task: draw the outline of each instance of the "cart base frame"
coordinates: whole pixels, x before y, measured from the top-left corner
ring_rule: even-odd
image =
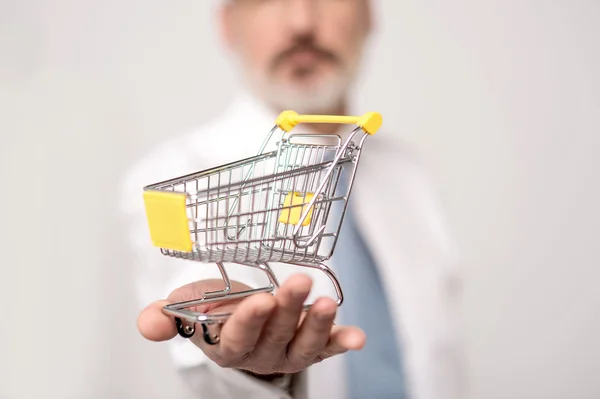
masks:
[[[280,286],[276,276],[267,262],[253,263],[238,263],[238,264],[257,268],[261,270],[267,275],[269,282],[267,286],[235,292],[231,292],[231,282],[228,276],[223,262],[216,262],[225,286],[223,290],[205,292],[201,298],[169,304],[163,307],[163,312],[168,315],[174,317],[178,334],[184,338],[190,338],[196,333],[196,324],[201,324],[204,341],[210,345],[217,345],[220,341],[219,333],[213,330],[220,330],[220,326],[230,317],[232,313],[219,313],[213,314],[191,311],[189,308],[204,304],[227,301],[244,298],[259,293],[270,293],[274,295]],[[330,279],[336,292],[336,304],[339,308],[343,302],[343,293],[339,282],[334,272],[328,266],[321,262],[305,263],[287,263],[292,265],[320,270]],[[307,311],[313,304],[304,304],[303,310]]]

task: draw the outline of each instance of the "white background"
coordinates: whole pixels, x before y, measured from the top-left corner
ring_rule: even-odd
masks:
[[[360,88],[360,106],[383,113],[387,132],[414,143],[429,160],[439,179],[440,189],[466,263],[465,304],[471,397],[479,399],[590,399],[600,397],[600,293],[597,287],[600,274],[600,186],[600,72],[600,3],[596,0],[430,0],[376,1],[379,27]],[[135,330],[136,307],[128,265],[120,263],[115,191],[126,166],[163,138],[201,123],[228,103],[237,85],[214,32],[212,0],[107,0],[91,2],[76,0],[0,0],[0,239],[0,292],[3,308],[0,319],[0,399],[172,398],[186,395],[169,366],[164,346],[143,341]]]

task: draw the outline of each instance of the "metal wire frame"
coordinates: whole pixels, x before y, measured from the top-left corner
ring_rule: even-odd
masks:
[[[190,254],[161,248],[164,255],[207,263],[217,263],[226,287],[222,290],[205,293],[202,298],[166,305],[162,311],[174,316],[180,336],[189,337],[195,333],[195,323],[202,323],[204,340],[211,345],[219,342],[218,334],[211,335],[208,325],[225,322],[230,313],[209,314],[190,311],[185,309],[207,303],[241,298],[261,292],[274,292],[280,285],[267,262],[283,262],[301,267],[314,268],[323,271],[333,283],[337,296],[338,307],[343,301],[343,293],[335,274],[322,262],[332,257],[347,205],[366,133],[356,145],[352,139],[361,128],[353,130],[342,145],[340,136],[325,136],[336,141],[333,145],[316,145],[310,143],[311,139],[322,136],[295,134],[281,138],[277,151],[262,153],[275,128],[269,133],[257,156],[234,162],[204,171],[148,186],[148,190],[182,191],[188,193],[187,207],[190,217],[190,232],[195,248]],[[233,293],[223,261],[259,268],[268,276],[268,286]],[[337,192],[340,175],[344,168],[351,168],[349,183],[344,193]],[[342,211],[333,221],[328,220],[332,204],[342,201]],[[299,205],[284,205],[283,200],[290,195],[297,195],[303,199]],[[294,208],[301,211],[300,220],[295,224],[288,223]],[[280,220],[283,211],[287,211],[287,220]],[[330,245],[324,246],[323,241],[330,238]],[[182,319],[193,324],[184,326]],[[310,213],[311,221],[304,225]],[[308,139],[309,143],[302,143],[302,139]]]
[[[279,287],[279,283],[273,271],[267,263],[240,264],[251,267],[257,267],[265,273],[269,280],[269,285],[264,287],[232,292],[230,281],[223,264],[219,261],[218,265],[226,287],[222,290],[203,293],[201,298],[169,304],[163,307],[163,312],[174,317],[178,333],[185,338],[193,336],[195,332],[195,324],[199,323],[202,325],[204,341],[211,345],[217,344],[220,338],[218,333],[211,333],[209,326],[223,323],[231,316],[232,312],[218,313],[203,313],[186,309],[210,303],[228,301],[242,298],[259,293],[274,293]],[[335,289],[337,298],[336,302],[337,306],[341,306],[343,299],[343,292],[335,274],[328,266],[323,263],[289,263],[294,266],[317,269],[325,273],[332,283]],[[313,304],[303,304],[304,311],[308,310]],[[186,320],[189,324],[184,324],[182,320]]]

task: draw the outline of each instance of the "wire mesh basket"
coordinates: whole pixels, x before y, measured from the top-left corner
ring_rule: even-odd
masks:
[[[337,295],[337,304],[341,305],[344,296],[334,272],[323,262],[331,258],[341,228],[365,138],[375,133],[381,125],[381,116],[377,113],[368,113],[359,117],[320,115],[299,115],[291,110],[280,114],[261,146],[257,155],[202,171],[146,186],[144,190],[144,199],[150,235],[153,243],[166,256],[204,263],[216,263],[225,284],[224,290],[204,293],[203,298],[166,305],[163,312],[174,316],[180,336],[188,337],[194,334],[196,323],[202,323],[206,342],[215,343],[219,339],[208,334],[207,325],[224,322],[231,313],[206,314],[187,309],[205,303],[240,298],[260,292],[274,292],[279,284],[268,262],[276,262],[321,270],[331,280]],[[236,292],[231,292],[231,283],[224,263],[232,263],[258,268],[266,274],[269,282],[267,286]],[[340,135],[324,135],[292,133],[293,128],[300,123],[340,123],[357,125],[343,141]],[[276,133],[280,135],[276,151],[265,151],[266,146]],[[341,211],[331,212],[334,205]],[[182,319],[193,324],[184,326]]]

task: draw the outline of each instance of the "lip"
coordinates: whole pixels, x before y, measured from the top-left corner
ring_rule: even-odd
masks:
[[[295,52],[287,57],[287,61],[294,64],[302,64],[300,65],[313,64],[318,61],[322,58],[317,52],[306,50],[308,51],[301,51]]]

